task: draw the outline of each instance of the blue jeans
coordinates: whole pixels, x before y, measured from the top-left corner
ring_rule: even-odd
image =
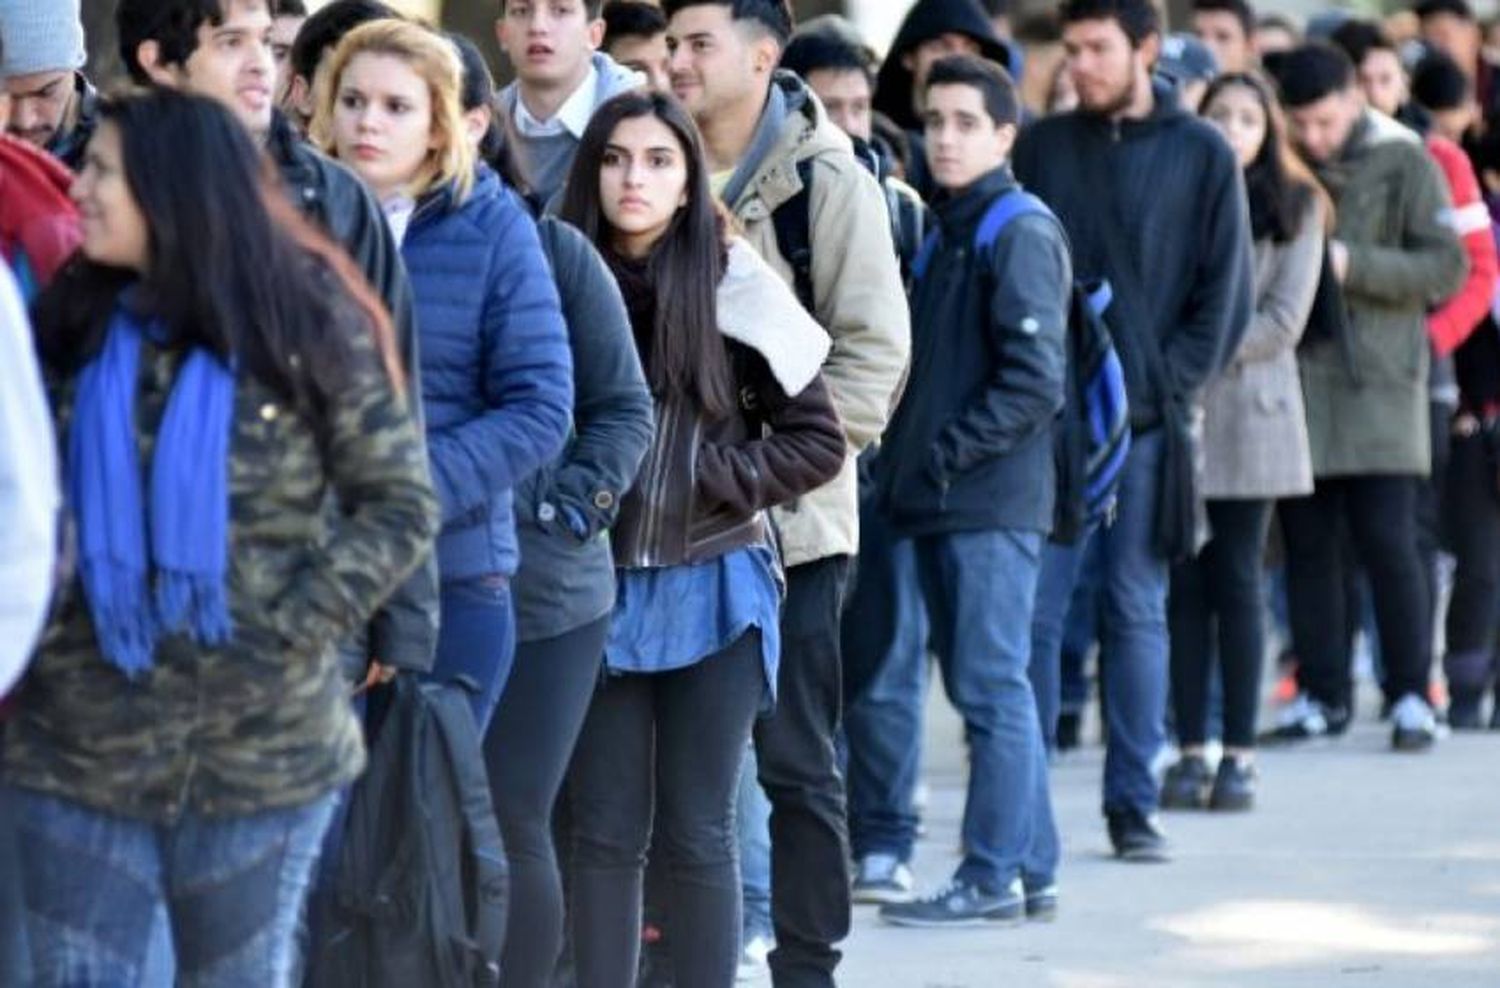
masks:
[[[771,937],[773,933],[771,910],[771,848],[769,826],[772,806],[759,783],[754,746],[750,745],[746,749],[740,772],[737,800],[738,835],[743,899],[743,937],[745,942],[756,936]]]
[[[918,571],[932,626],[932,638],[948,697],[964,719],[970,754],[970,775],[961,832],[965,855],[955,877],[992,891],[1001,889],[1020,876],[1033,889],[1053,882],[1060,853],[1049,793],[1045,748],[1029,676],[1030,626],[1044,536],[1039,533],[1004,529],[918,537],[915,542]]]
[[[893,611],[895,629],[883,658],[859,695],[851,697],[843,718],[847,753],[848,809],[852,850],[857,859],[870,854],[891,854],[903,861],[910,861],[919,820],[911,802],[920,771],[923,713],[928,671],[928,624],[917,575],[915,547],[910,539],[892,542],[886,548],[891,590],[887,604]],[[851,610],[845,621],[863,619]],[[862,556],[859,566],[868,565]]]
[[[143,985],[147,955],[159,909],[164,903],[170,922],[178,986],[285,986],[293,969],[295,928],[334,801],[329,795],[301,807],[215,820],[190,813],[168,826],[106,814],[66,800],[14,788],[4,794],[19,808],[18,838],[26,924],[37,988],[117,988]]]
[[[1166,616],[1169,566],[1155,548],[1155,522],[1164,444],[1160,429],[1135,435],[1121,481],[1116,519],[1090,536],[1098,542],[1096,561],[1103,580],[1101,683],[1109,716],[1103,804],[1106,813],[1132,809],[1148,815],[1157,809],[1159,792],[1151,764],[1165,742],[1165,719],[1168,673],[1168,638]],[[1067,609],[1087,547],[1087,538],[1074,547],[1049,544],[1044,552],[1032,630],[1033,677],[1040,683],[1056,683],[1059,676],[1059,655]],[[1056,724],[1058,690],[1050,685],[1038,689],[1040,713],[1047,723]]]
[[[466,678],[471,689],[471,703],[479,736],[483,737],[507,681],[514,658],[516,630],[508,578],[499,574],[444,582],[441,589],[440,628],[434,666],[428,678],[439,683]]]

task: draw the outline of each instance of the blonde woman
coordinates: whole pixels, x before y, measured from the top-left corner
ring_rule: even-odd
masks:
[[[518,562],[512,507],[513,486],[560,452],[571,421],[573,402],[569,345],[558,297],[531,217],[488,167],[478,164],[464,128],[461,103],[462,64],[449,41],[417,24],[382,19],[351,31],[331,57],[311,131],[318,145],[354,169],[379,199],[399,243],[412,284],[421,350],[420,364],[431,469],[442,507],[443,526],[437,549],[441,581],[441,628],[433,676],[443,680],[466,677],[474,691],[475,720],[483,732],[503,688],[512,661],[515,636],[509,582]]]

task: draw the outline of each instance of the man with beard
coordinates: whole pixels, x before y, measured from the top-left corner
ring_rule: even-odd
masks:
[[[0,0],[0,34],[3,38],[5,57],[0,63],[0,80],[11,104],[7,132],[53,155],[73,171],[78,169],[96,121],[96,92],[82,71],[86,55],[78,0],[52,0],[46,4],[31,0]]]
[[[1057,212],[1073,245],[1075,269],[1081,279],[1109,279],[1115,297],[1107,315],[1125,371],[1132,426],[1132,447],[1121,478],[1115,521],[1099,529],[1106,663],[1103,685],[1110,713],[1103,805],[1116,855],[1125,860],[1163,860],[1167,844],[1154,819],[1159,797],[1151,763],[1164,743],[1168,643],[1165,613],[1169,563],[1194,551],[1190,410],[1196,393],[1235,347],[1251,316],[1252,262],[1248,214],[1240,169],[1229,146],[1210,126],[1182,109],[1169,82],[1151,80],[1161,43],[1158,13],[1148,0],[1070,0],[1060,8],[1070,71],[1081,104],[1077,110],[1038,122],[1022,134],[1014,156],[1015,176]],[[1033,664],[1045,726],[1056,714],[1061,631],[1086,539],[1073,546],[1050,545],[1044,553],[1033,625]]]

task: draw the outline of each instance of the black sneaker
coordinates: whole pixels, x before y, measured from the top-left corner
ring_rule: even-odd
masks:
[[[1392,745],[1395,750],[1406,752],[1426,751],[1433,747],[1437,737],[1437,725],[1435,715],[1426,701],[1415,693],[1404,695],[1394,706],[1392,716],[1393,726]]]
[[[1454,731],[1478,731],[1484,729],[1485,725],[1481,710],[1482,700],[1479,696],[1453,696],[1447,714],[1447,722]]]
[[[1165,862],[1170,860],[1167,838],[1154,819],[1134,809],[1108,812],[1108,830],[1116,857],[1124,861],[1143,863]]]
[[[892,925],[919,928],[949,928],[1019,923],[1025,918],[1026,898],[1019,879],[997,893],[987,892],[972,884],[955,879],[931,896],[908,903],[882,905],[879,914],[881,919]]]
[[[1346,731],[1352,715],[1345,709],[1326,706],[1305,694],[1300,694],[1280,711],[1275,728],[1262,736],[1262,740],[1268,743],[1289,743],[1324,737],[1338,737]]]
[[[1211,810],[1224,812],[1247,811],[1253,808],[1258,774],[1253,764],[1245,763],[1231,756],[1225,756],[1220,760],[1208,804]]]
[[[1208,765],[1202,757],[1197,755],[1185,755],[1166,772],[1161,789],[1161,807],[1168,810],[1193,810],[1206,808],[1208,804],[1209,790],[1212,780]]]
[[[1080,744],[1081,726],[1081,715],[1077,712],[1062,712],[1058,718],[1056,738],[1057,750],[1061,752],[1067,752],[1078,748]]]
[[[1027,888],[1025,892],[1025,916],[1028,921],[1049,923],[1056,920],[1059,906],[1059,888],[1054,882],[1042,886]]]

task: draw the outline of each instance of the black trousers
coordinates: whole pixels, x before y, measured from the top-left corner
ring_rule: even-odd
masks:
[[[841,955],[833,946],[848,935],[851,922],[849,855],[845,789],[834,746],[841,713],[842,664],[840,654],[842,605],[850,571],[850,558],[839,555],[789,569],[781,623],[782,649],[775,714],[756,723],[754,735],[760,783],[771,803],[772,917],[777,945],[769,960],[776,988],[834,985],[833,974]]]
[[[1417,503],[1417,538],[1427,590],[1427,625],[1429,636],[1434,636],[1441,616],[1438,612],[1441,594],[1439,582],[1439,554],[1444,547],[1445,519],[1447,510],[1446,489],[1451,457],[1453,406],[1433,401],[1430,405],[1431,450],[1431,475],[1418,486]],[[1389,684],[1385,684],[1389,700],[1399,700],[1399,695],[1390,695]]]
[[[485,754],[493,800],[504,839],[511,885],[502,968],[506,988],[548,988],[561,950],[565,914],[562,881],[552,830],[553,809],[601,671],[610,615],[554,638],[519,643],[513,667],[485,737]]]
[[[1318,479],[1314,495],[1280,502],[1279,511],[1286,541],[1289,607],[1300,687],[1314,699],[1335,710],[1352,709],[1351,655],[1345,582],[1353,563],[1344,541],[1347,530],[1371,583],[1389,696],[1399,698],[1412,692],[1426,699],[1431,659],[1430,604],[1416,537],[1416,498],[1421,479],[1415,476],[1367,475]]]
[[[1263,556],[1273,506],[1269,500],[1210,500],[1207,505],[1212,537],[1196,559],[1173,568],[1169,605],[1171,687],[1179,744],[1198,747],[1207,741],[1209,681],[1216,652],[1223,686],[1224,716],[1223,744],[1230,748],[1248,748],[1254,744],[1265,643],[1263,618],[1265,598]]]
[[[1454,436],[1445,494],[1447,541],[1456,561],[1453,589],[1446,624],[1447,652],[1444,663],[1450,691],[1455,698],[1470,700],[1479,698],[1494,681],[1496,636],[1500,629],[1500,495],[1497,491],[1496,437],[1483,431],[1467,436]]]
[[[657,674],[609,676],[593,697],[569,772],[573,841],[571,896],[572,948],[578,988],[634,988],[640,949],[643,871],[656,824],[655,852],[662,856],[667,870],[667,911],[674,984],[687,988],[731,988],[740,954],[741,908],[735,804],[740,766],[765,686],[759,631],[751,631],[722,651],[686,668]]]

